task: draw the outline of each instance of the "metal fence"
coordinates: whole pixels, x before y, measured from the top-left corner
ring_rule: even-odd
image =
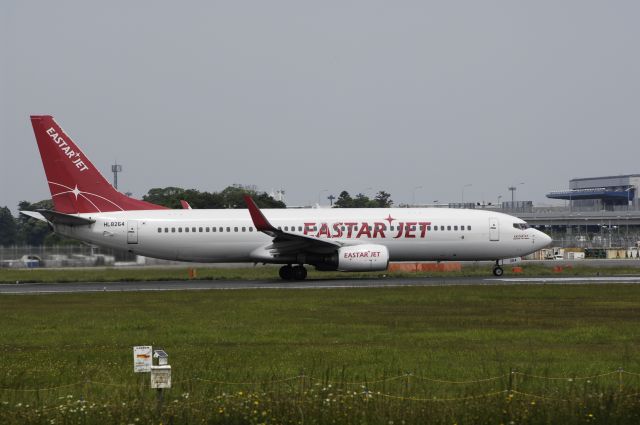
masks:
[[[78,245],[28,246],[18,246],[0,247],[0,267],[8,268],[51,267],[79,267],[108,266],[113,265],[117,262],[136,262],[136,256],[125,251],[102,248],[83,244]]]

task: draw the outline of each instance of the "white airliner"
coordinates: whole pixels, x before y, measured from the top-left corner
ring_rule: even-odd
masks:
[[[245,196],[247,210],[223,210],[171,209],[128,197],[114,189],[51,116],[32,116],[31,120],[54,204],[54,210],[22,211],[26,215],[48,222],[57,233],[96,245],[125,250],[140,255],[170,260],[201,262],[248,262],[282,264],[279,275],[284,279],[303,280],[307,275],[304,265],[313,265],[317,270],[362,271],[384,271],[392,261],[496,260],[492,272],[497,276],[503,275],[502,260],[526,255],[549,245],[552,240],[545,234],[530,227],[521,219],[494,211],[433,208],[315,209],[259,209],[250,196]]]

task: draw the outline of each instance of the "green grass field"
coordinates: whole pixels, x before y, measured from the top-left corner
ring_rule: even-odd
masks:
[[[318,290],[248,290],[150,293],[111,293],[0,297],[0,423],[270,423],[369,423],[373,424],[428,423],[639,423],[640,415],[640,347],[640,285],[605,285],[529,286],[524,285]],[[147,344],[162,347],[170,354],[174,384],[159,407],[146,375],[132,373],[132,346]]]

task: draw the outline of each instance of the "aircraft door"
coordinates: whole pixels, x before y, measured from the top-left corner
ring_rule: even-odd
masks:
[[[489,218],[489,233],[490,241],[499,241],[500,239],[499,226],[499,222],[498,218]]]
[[[130,244],[137,244],[138,242],[138,222],[134,220],[132,220],[127,222],[127,243]]]

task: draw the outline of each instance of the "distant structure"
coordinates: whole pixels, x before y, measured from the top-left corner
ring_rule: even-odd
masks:
[[[560,199],[569,201],[569,208],[603,210],[610,211],[628,209],[638,209],[637,189],[640,187],[640,174],[627,174],[629,175],[608,176],[600,177],[578,178],[570,180],[568,190],[556,191],[549,192],[546,196],[552,199]]]
[[[284,202],[285,202],[285,190],[283,189],[273,190],[272,188],[270,195],[271,197],[277,201]]]
[[[232,187],[239,189],[256,192],[258,189],[257,185],[251,184],[247,185],[235,183],[231,185],[233,186]]]
[[[113,172],[114,176],[114,183],[113,185],[116,190],[118,189],[118,173],[121,172],[122,172],[122,166],[118,164],[117,163],[117,162],[111,166],[111,171]]]

